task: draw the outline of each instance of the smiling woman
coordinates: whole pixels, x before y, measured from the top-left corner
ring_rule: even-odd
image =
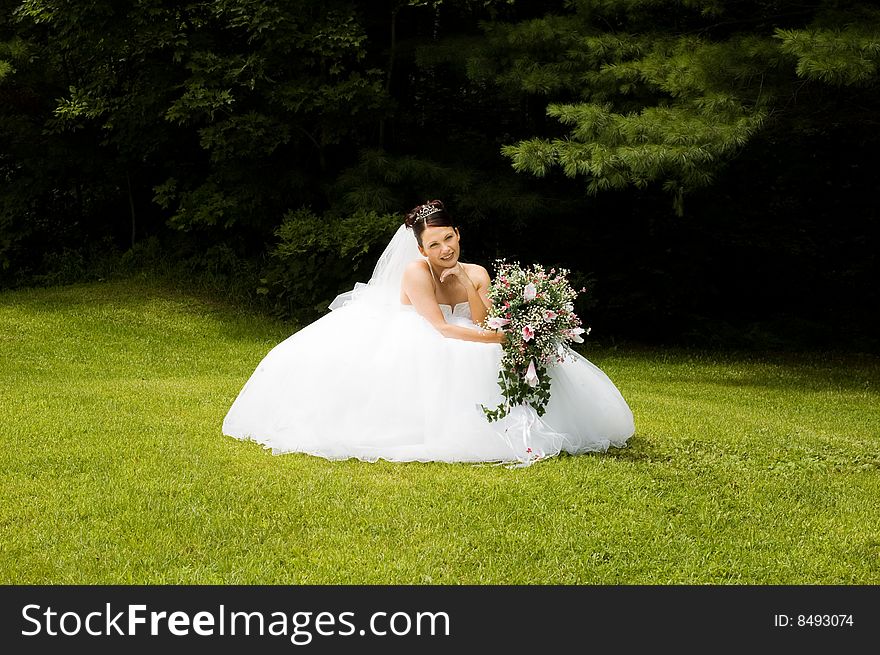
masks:
[[[419,252],[425,259],[411,262],[404,271],[400,293],[400,301],[405,306],[412,306],[444,336],[463,340],[490,343],[504,343],[504,334],[492,331],[475,331],[448,322],[440,309],[440,305],[452,307],[467,303],[473,324],[479,324],[484,321],[491,305],[487,295],[490,280],[487,271],[481,266],[474,264],[464,264],[459,261],[460,249],[460,233],[440,200],[433,200],[412,210],[406,217],[405,225],[411,228],[418,244]]]
[[[380,258],[369,282],[340,297],[330,306],[335,310],[276,346],[268,353],[241,391],[222,424],[225,435],[258,441],[275,452],[304,452],[332,459],[412,461],[513,462],[527,463],[563,452],[605,451],[609,446],[622,446],[634,432],[632,412],[614,385],[602,371],[570,349],[562,362],[551,369],[551,398],[543,417],[524,411],[513,411],[501,421],[490,423],[480,408],[503,402],[497,385],[505,333],[479,327],[490,311],[489,276],[484,267],[460,262],[461,233],[440,201],[431,201],[411,210]]]

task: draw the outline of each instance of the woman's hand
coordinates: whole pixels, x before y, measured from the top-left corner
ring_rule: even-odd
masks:
[[[503,345],[506,341],[506,334],[501,331],[496,331],[488,330],[483,333],[488,336],[488,343],[497,343]]]
[[[466,288],[471,287],[476,288],[476,286],[469,276],[460,262],[457,262],[455,266],[442,270],[439,276],[439,282],[444,283],[452,279],[456,280]]]

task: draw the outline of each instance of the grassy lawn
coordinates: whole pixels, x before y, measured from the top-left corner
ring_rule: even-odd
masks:
[[[289,326],[141,280],[0,293],[0,584],[324,583],[809,584],[880,584],[880,358],[863,355],[760,355],[594,348],[584,352],[617,383],[635,413],[637,432],[629,447],[602,455],[564,456],[524,469],[453,464],[331,462],[303,455],[273,456],[259,446],[224,437],[219,429],[225,412],[262,356],[292,330]]]

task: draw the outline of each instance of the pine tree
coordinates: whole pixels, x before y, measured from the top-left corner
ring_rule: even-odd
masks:
[[[543,100],[547,114],[559,127],[546,126],[541,134],[506,145],[502,150],[516,170],[542,177],[556,167],[570,177],[585,177],[590,192],[660,184],[672,195],[676,213],[683,213],[683,197],[688,191],[711,184],[719,169],[742,149],[768,122],[787,120],[797,102],[814,104],[818,115],[827,93],[869,94],[869,101],[876,104],[880,58],[880,11],[869,3],[830,1],[807,4],[798,1],[752,2],[718,0],[573,0],[565,3],[562,12],[520,22],[486,24],[484,44],[471,43],[434,56],[458,57],[474,82],[505,87],[513,97],[525,95]]]

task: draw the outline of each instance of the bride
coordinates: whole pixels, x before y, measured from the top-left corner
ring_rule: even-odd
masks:
[[[497,381],[505,334],[478,327],[490,312],[488,272],[481,266],[460,262],[460,232],[439,200],[413,208],[382,254],[369,281],[336,298],[330,307],[333,311],[281,342],[266,355],[236,398],[223,423],[223,434],[259,442],[276,453],[301,452],[332,459],[357,458],[363,460],[529,463],[565,451],[573,454],[622,446],[634,432],[633,414],[613,383],[598,367],[568,348],[565,361],[550,368],[551,398],[541,418],[528,406],[516,406],[502,421],[488,422],[480,406],[494,407],[503,401]]]

